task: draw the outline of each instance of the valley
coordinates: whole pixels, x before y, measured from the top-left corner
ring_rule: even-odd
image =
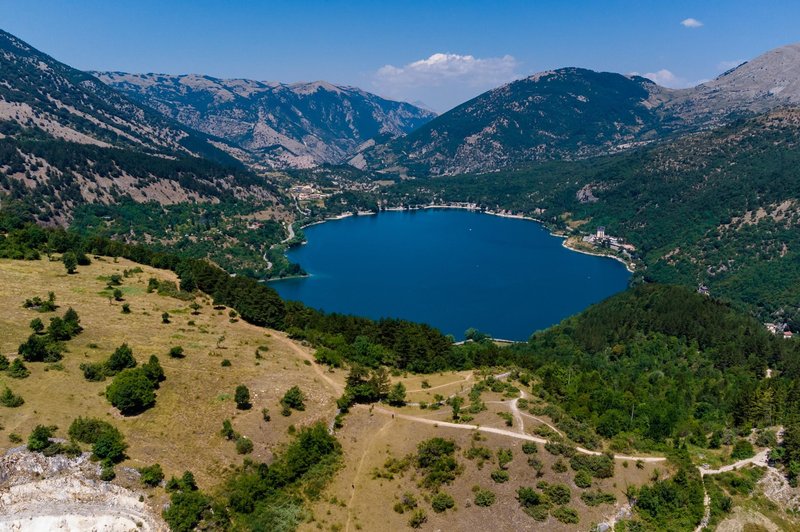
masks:
[[[501,37],[489,21],[506,6],[480,11],[481,28],[469,35],[497,45],[497,57],[428,51],[434,34],[448,47],[466,5],[445,13],[432,4],[397,28],[398,14],[376,17],[373,5],[316,18],[330,6],[249,6],[263,17],[229,19],[239,8],[210,4],[185,17],[144,24],[129,13],[125,29],[111,25],[104,8],[87,13],[76,3],[68,32],[24,30],[42,49],[0,29],[0,529],[193,531],[538,530],[607,532],[800,530],[800,48],[779,31],[758,41],[758,54],[743,33],[703,76],[644,68],[630,58],[661,41],[686,47],[687,66],[724,39],[705,13],[658,31],[655,14],[672,6],[648,6],[647,22],[620,20],[653,33],[632,45],[626,29],[613,29],[628,51],[607,49],[608,35],[567,55],[569,38],[548,36],[548,62],[515,59],[503,47],[547,37],[538,14],[516,5],[527,28]],[[602,18],[590,5],[561,18],[577,26]],[[411,96],[426,90],[450,103],[438,114]],[[131,31],[139,41],[125,53],[110,50]],[[72,33],[94,43],[79,62]]]

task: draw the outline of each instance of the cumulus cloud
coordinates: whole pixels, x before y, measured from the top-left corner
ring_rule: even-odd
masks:
[[[509,55],[496,58],[477,58],[471,55],[463,55],[448,53],[436,53],[427,58],[419,60],[400,67],[389,65],[382,66],[376,73],[376,77],[379,82],[392,85],[413,86],[436,86],[453,81],[458,81],[472,85],[482,85],[488,83],[504,83],[514,78],[516,68],[518,64],[515,58]]]
[[[630,75],[638,75],[649,79],[662,86],[670,88],[685,88],[695,86],[708,80],[704,79],[691,81],[678,75],[667,69],[661,69],[654,72],[648,72],[641,74],[638,72],[631,72]]]
[[[699,28],[703,26],[704,24],[700,21],[694,18],[690,18],[683,19],[680,24],[685,27],[688,28]]]
[[[388,64],[378,69],[373,76],[372,83],[376,89],[390,97],[412,101],[419,99],[441,110],[448,108],[480,93],[518,78],[517,70],[520,64],[511,54],[500,57],[485,58],[451,53],[435,53],[430,56],[401,66]]]

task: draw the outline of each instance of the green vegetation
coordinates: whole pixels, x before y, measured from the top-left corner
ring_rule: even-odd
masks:
[[[249,410],[252,406],[249,389],[244,385],[238,385],[235,390],[234,398],[236,405],[237,409],[244,410]]]
[[[150,466],[143,467],[138,469],[140,476],[140,480],[143,485],[150,487],[156,487],[164,480],[164,474],[160,465],[156,463]]]
[[[145,369],[141,368],[125,369],[118,374],[107,388],[105,393],[110,403],[114,406],[125,416],[135,415],[155,405],[155,391],[157,384],[152,381]]]
[[[291,409],[299,411],[305,410],[305,396],[298,386],[293,386],[286,392],[280,402],[282,409],[282,413],[287,412],[291,413]]]
[[[487,489],[479,489],[475,491],[474,500],[475,505],[481,507],[488,507],[494,504],[496,497],[495,493]]]

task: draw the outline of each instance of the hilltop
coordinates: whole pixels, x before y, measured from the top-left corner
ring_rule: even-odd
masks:
[[[572,67],[542,72],[491,90],[441,115],[406,136],[368,148],[350,163],[360,167],[418,177],[494,171],[539,161],[577,159],[613,153],[700,129],[720,126],[740,117],[761,113],[800,101],[800,45],[796,44],[772,50],[725,73],[713,80],[688,89],[668,89],[640,76],[601,72]]]

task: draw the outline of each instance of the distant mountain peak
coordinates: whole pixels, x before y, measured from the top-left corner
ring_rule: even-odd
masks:
[[[95,73],[104,83],[190,127],[226,139],[249,153],[251,163],[269,167],[307,167],[325,163],[340,163],[352,155],[361,144],[379,135],[394,137],[403,135],[433,118],[435,114],[407,103],[387,100],[354,87],[336,85],[325,81],[286,83],[240,79],[223,79],[200,75],[131,74],[116,72]]]
[[[581,158],[624,150],[671,135],[719,125],[735,117],[768,111],[782,105],[800,105],[800,42],[771,50],[724,73],[715,79],[688,89],[669,89],[641,76],[602,72],[576,67],[567,67],[540,72],[493,89],[443,114],[409,135],[369,147],[358,156],[359,166],[420,176],[489,171],[541,160]]]

